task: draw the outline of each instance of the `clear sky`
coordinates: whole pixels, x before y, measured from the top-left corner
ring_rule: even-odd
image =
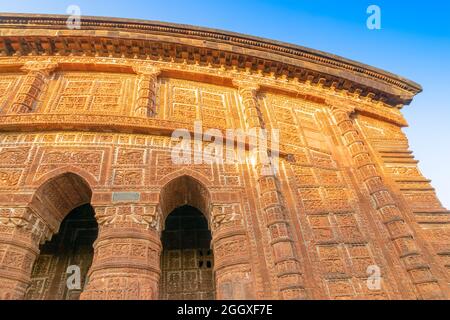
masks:
[[[411,148],[420,161],[420,168],[426,177],[432,179],[439,196],[446,207],[450,207],[450,80],[450,1],[389,0],[356,0],[352,1],[314,0],[224,0],[220,1],[180,0],[122,0],[118,1],[106,0],[0,0],[0,12],[47,13],[64,14],[68,5],[78,5],[84,15],[91,15],[146,19],[188,24],[222,29],[289,42],[339,55],[390,71],[420,83],[424,88],[424,92],[418,96],[412,104],[403,110],[410,125],[406,132],[410,140]],[[382,30],[370,30],[366,27],[367,7],[373,4],[381,8]]]

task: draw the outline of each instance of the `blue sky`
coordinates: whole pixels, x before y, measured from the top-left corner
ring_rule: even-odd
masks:
[[[445,207],[450,208],[450,82],[447,77],[450,73],[450,2],[445,1],[365,0],[346,1],[320,0],[240,0],[206,1],[192,0],[138,1],[70,0],[32,0],[8,1],[0,0],[0,12],[55,13],[63,14],[68,6],[74,4],[80,6],[83,15],[89,15],[137,18],[189,24],[222,29],[289,42],[336,54],[396,73],[419,83],[424,87],[424,92],[418,96],[412,104],[403,110],[410,126],[406,131],[410,140],[410,145],[420,163],[420,168],[427,178],[431,178]],[[371,30],[366,28],[367,8],[371,4],[379,5],[382,15],[382,30]]]

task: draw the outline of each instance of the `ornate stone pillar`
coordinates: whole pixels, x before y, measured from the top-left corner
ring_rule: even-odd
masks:
[[[270,240],[270,245],[273,250],[276,272],[280,294],[282,299],[290,300],[307,298],[303,280],[303,276],[299,259],[297,255],[289,224],[288,216],[279,184],[279,180],[270,164],[268,165],[260,163],[256,165],[258,188],[261,205],[264,213],[263,220],[268,229]],[[238,86],[244,108],[244,112],[248,129],[263,129],[265,126],[257,97],[259,86],[247,82],[235,81],[235,85]]]
[[[24,299],[28,288],[31,282],[31,274],[33,265],[39,254],[39,246],[41,242],[50,238],[50,233],[48,227],[40,219],[33,215],[31,210],[25,207],[19,207],[15,208],[7,207],[2,207],[0,210],[0,300],[20,300]]]
[[[149,67],[137,66],[133,68],[139,77],[138,82],[138,88],[137,105],[135,111],[135,116],[146,117],[154,117],[156,114],[156,99],[157,81],[160,74],[161,70],[155,67]]]
[[[46,84],[46,82],[51,73],[58,67],[57,63],[49,62],[28,62],[22,67],[22,71],[27,72],[27,74],[13,102],[9,113],[14,114],[28,113],[34,111],[38,99],[42,94]]]
[[[383,176],[380,172],[362,136],[354,122],[351,116],[353,109],[342,106],[331,106],[331,113],[338,128],[341,139],[352,159],[362,181],[370,194],[373,206],[377,211],[380,219],[390,236],[395,251],[409,276],[417,292],[416,294],[422,299],[440,299],[444,297],[443,292],[440,287],[437,280],[432,273],[431,267],[424,258],[422,253],[417,243],[414,235],[408,225],[390,190],[384,181]]]
[[[257,94],[260,89],[259,85],[251,83],[238,81],[234,81],[234,85],[238,86],[238,91],[243,103],[244,109],[244,113],[245,119],[248,129],[257,129],[264,128],[264,123],[257,98]]]
[[[118,205],[100,206],[94,205],[99,226],[99,235],[94,246],[94,260],[88,275],[88,283],[81,296],[81,300],[155,300],[159,298],[160,265],[160,257],[162,248],[160,238],[159,215],[157,211],[157,205],[117,204]]]
[[[252,270],[250,258],[250,247],[239,204],[214,204],[211,209],[212,223],[212,243],[215,260],[214,270],[215,274],[216,296],[216,300],[252,300],[256,299],[254,283],[254,276]]]

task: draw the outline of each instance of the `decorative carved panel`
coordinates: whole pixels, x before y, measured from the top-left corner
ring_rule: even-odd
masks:
[[[59,90],[55,92],[48,107],[49,111],[56,113],[72,114],[73,113],[92,113],[109,115],[116,114],[128,115],[130,112],[130,93],[129,86],[134,81],[133,77],[121,74],[87,73],[70,72],[66,73],[59,73],[56,78],[59,84]]]

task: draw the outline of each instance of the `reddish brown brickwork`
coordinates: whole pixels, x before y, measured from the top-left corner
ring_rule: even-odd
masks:
[[[419,169],[402,130],[407,124],[400,111],[421,89],[418,84],[377,69],[306,48],[214,30],[132,20],[83,18],[81,31],[66,29],[66,16],[0,15],[0,299],[250,299],[448,299],[450,278],[450,216]],[[280,129],[279,170],[264,174],[265,165],[254,162],[248,149],[245,163],[174,165],[171,153],[176,143],[170,137],[177,128],[194,131],[194,121],[202,121],[204,129]],[[83,286],[78,290],[67,290],[67,265],[80,265]],[[373,270],[380,270],[380,285],[373,288]],[[202,212],[204,220],[192,213]]]

